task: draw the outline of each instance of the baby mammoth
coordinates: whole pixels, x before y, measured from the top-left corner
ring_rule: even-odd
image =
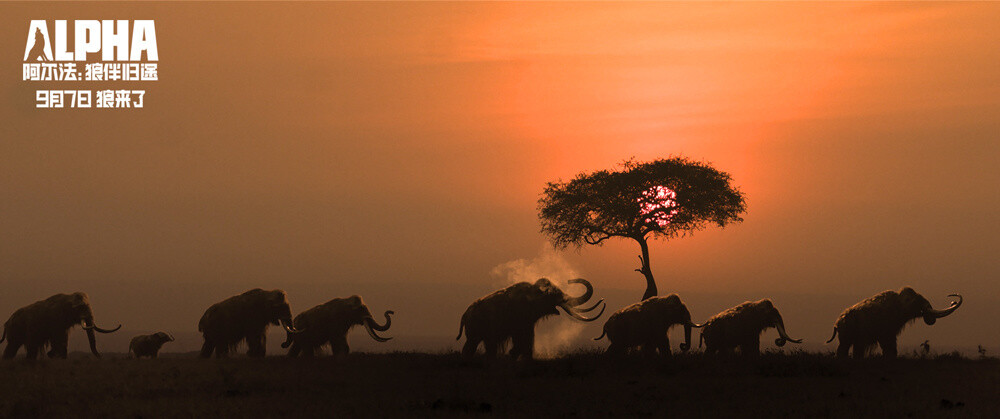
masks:
[[[384,342],[392,339],[379,336],[375,331],[387,331],[390,327],[392,310],[384,313],[386,321],[382,326],[378,324],[360,296],[355,295],[348,298],[337,298],[303,312],[296,316],[293,323],[302,333],[288,333],[286,342],[282,343],[283,348],[291,346],[288,355],[296,358],[301,352],[306,356],[313,356],[316,350],[327,344],[331,346],[334,355],[349,353],[349,348],[346,337],[349,330],[358,325],[362,325],[373,339],[380,342]]]
[[[51,358],[67,358],[68,337],[71,328],[78,324],[86,331],[91,351],[95,357],[101,358],[96,346],[95,332],[110,333],[117,331],[122,325],[108,331],[96,326],[87,293],[77,292],[72,294],[58,294],[22,308],[14,312],[4,326],[4,331],[0,341],[8,340],[3,359],[13,358],[21,346],[25,346],[27,359],[36,359],[39,351],[50,345],[52,349],[46,354]]]
[[[677,295],[674,294],[666,297],[653,297],[623,308],[610,316],[604,326],[602,335],[594,340],[601,340],[606,334],[611,343],[607,350],[609,354],[621,354],[637,347],[642,347],[643,351],[651,354],[659,350],[661,355],[671,355],[668,335],[668,331],[672,326],[680,324],[684,326],[685,342],[679,345],[682,351],[686,351],[690,348],[691,340],[691,328],[703,326],[692,323],[689,311]]]
[[[587,322],[597,320],[604,311],[603,300],[588,308],[578,308],[590,299],[593,293],[593,288],[589,282],[583,279],[574,279],[567,282],[571,284],[583,284],[586,288],[585,293],[578,297],[571,297],[554,285],[548,279],[542,278],[533,283],[520,282],[481,298],[471,304],[462,316],[459,333],[457,340],[461,338],[464,329],[467,339],[462,351],[464,356],[469,357],[474,355],[480,343],[485,345],[486,355],[490,358],[495,358],[498,352],[503,352],[508,341],[512,341],[511,356],[516,359],[522,357],[530,360],[533,356],[534,334],[535,325],[541,318],[551,315],[558,315],[557,307],[576,319]],[[587,318],[581,314],[595,309],[601,305],[601,310],[595,317]]]
[[[782,346],[788,341],[799,344],[803,341],[790,338],[785,331],[782,317],[769,298],[753,302],[745,302],[718,314],[709,319],[704,325],[701,337],[705,345],[705,352],[709,354],[720,352],[730,352],[738,347],[743,355],[750,356],[759,355],[760,336],[763,331],[770,328],[776,328],[779,334],[779,338],[775,340],[775,345]]]
[[[266,331],[269,324],[282,325],[288,333],[299,333],[292,325],[290,308],[285,292],[281,290],[273,290],[267,291],[257,288],[215,304],[208,308],[200,320],[198,330],[203,333],[204,341],[200,356],[205,359],[215,353],[217,357],[224,357],[242,341],[246,341],[248,348],[248,355],[252,357],[265,357]]]
[[[948,295],[959,299],[943,310],[934,310],[929,301],[909,287],[904,287],[898,292],[888,290],[856,304],[843,312],[837,321],[831,338],[827,343],[832,342],[839,333],[840,339],[837,353],[839,357],[846,358],[852,348],[854,358],[863,358],[876,343],[881,347],[883,354],[886,358],[895,358],[897,354],[897,337],[907,323],[921,317],[927,325],[933,325],[937,319],[951,314],[962,305],[962,297],[957,294]]]
[[[172,336],[163,332],[159,332],[154,334],[135,336],[130,342],[129,347],[129,351],[136,359],[146,356],[152,358],[157,358],[159,350],[167,342],[175,341]]]

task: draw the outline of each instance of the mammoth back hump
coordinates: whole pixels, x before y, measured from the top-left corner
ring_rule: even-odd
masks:
[[[203,315],[199,322],[199,331],[211,331],[223,328],[233,328],[259,316],[259,313],[253,313],[253,307],[238,297],[244,297],[240,295],[228,299],[210,306]]]

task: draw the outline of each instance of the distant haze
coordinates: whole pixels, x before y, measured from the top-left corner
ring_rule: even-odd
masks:
[[[360,331],[350,337],[355,349],[453,349],[462,311],[475,299],[541,270],[563,282],[571,273],[591,280],[611,312],[638,300],[644,288],[634,243],[610,240],[605,246],[554,251],[540,233],[535,204],[546,182],[612,167],[623,160],[685,155],[729,172],[747,197],[748,211],[740,225],[650,245],[660,294],[679,293],[697,322],[740,302],[770,297],[784,315],[789,334],[820,350],[842,308],[887,289],[910,285],[938,307],[947,306],[950,292],[965,295],[965,306],[932,327],[916,322],[901,335],[903,346],[930,340],[933,350],[1000,346],[1000,169],[1000,3],[708,3],[73,3],[0,3],[0,317],[58,292],[86,291],[100,326],[125,325],[117,335],[98,336],[102,350],[123,352],[134,333],[166,329],[179,337],[169,352],[197,349],[196,322],[210,304],[254,287],[286,289],[295,313],[337,297],[360,294],[373,311],[396,310],[389,344],[377,346]],[[19,74],[30,19],[155,19],[161,80],[147,84],[144,110],[34,110],[35,88],[107,88],[104,84],[22,82]],[[566,329],[558,319],[541,324],[546,351],[559,352],[597,336],[603,321]],[[76,330],[70,348],[83,349],[87,340]],[[281,336],[274,329],[270,343],[273,354]]]

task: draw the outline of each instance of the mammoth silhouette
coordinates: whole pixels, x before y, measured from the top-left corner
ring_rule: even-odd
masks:
[[[209,307],[199,321],[198,330],[203,333],[204,341],[200,356],[207,359],[214,352],[219,359],[225,357],[242,341],[247,341],[249,357],[264,357],[266,352],[266,331],[269,324],[280,325],[289,333],[300,333],[293,327],[290,308],[285,292],[277,289],[268,291],[256,288],[225,300]]]
[[[534,283],[522,282],[512,285],[481,298],[472,303],[462,316],[457,341],[461,338],[464,329],[466,337],[462,352],[466,358],[472,357],[476,352],[480,343],[484,344],[487,357],[491,359],[504,351],[507,342],[513,342],[510,354],[515,359],[522,358],[529,359],[533,358],[534,330],[535,324],[541,319],[550,315],[558,315],[558,307],[574,318],[586,322],[597,320],[604,311],[603,299],[588,308],[578,308],[593,296],[593,286],[585,279],[574,279],[567,282],[571,284],[583,284],[586,288],[585,293],[578,297],[571,297],[554,285],[547,278],[541,278]],[[601,305],[601,310],[596,316],[588,318],[580,314],[594,310]]]
[[[845,358],[852,352],[855,358],[861,359],[877,344],[881,347],[884,357],[894,359],[897,355],[897,337],[908,323],[922,316],[926,325],[933,325],[938,318],[948,316],[960,307],[963,301],[961,295],[955,294],[948,295],[959,299],[943,310],[934,310],[928,300],[909,287],[904,287],[897,291],[887,290],[846,309],[836,322],[832,336],[827,343],[831,343],[839,335],[838,357]]]
[[[682,352],[689,350],[691,343],[691,329],[703,326],[692,323],[689,311],[677,294],[664,297],[653,297],[623,308],[612,314],[605,323],[602,334],[593,340],[600,340],[606,335],[611,343],[607,350],[608,354],[615,355],[622,354],[640,346],[643,351],[653,355],[658,349],[661,355],[671,355],[668,331],[674,325],[684,325],[685,342],[679,345]]]
[[[153,334],[136,336],[131,339],[129,346],[129,352],[137,359],[145,356],[151,358],[158,358],[158,352],[166,342],[174,341],[173,335],[163,332],[158,332]]]
[[[109,330],[95,326],[93,313],[86,293],[77,292],[70,294],[58,294],[19,309],[13,313],[4,325],[4,330],[0,342],[7,341],[7,345],[3,354],[3,359],[10,359],[14,357],[21,346],[25,346],[27,359],[36,359],[39,351],[50,345],[52,349],[46,354],[51,358],[66,358],[69,332],[75,325],[80,324],[87,334],[91,351],[96,358],[102,357],[96,347],[96,338],[94,332],[111,333],[120,329],[121,325]]]
[[[385,311],[385,324],[379,325],[359,295],[354,295],[348,298],[337,298],[316,306],[295,316],[293,324],[301,333],[287,333],[287,340],[281,345],[284,349],[290,347],[288,355],[295,358],[301,353],[305,356],[314,356],[316,350],[329,343],[334,355],[350,353],[346,337],[348,331],[355,326],[362,325],[373,339],[380,342],[384,342],[392,339],[380,336],[376,331],[385,331],[390,328],[392,311]]]
[[[710,354],[722,352],[731,352],[738,347],[742,355],[749,356],[759,355],[760,335],[766,330],[773,327],[777,329],[779,336],[775,341],[775,345],[782,346],[787,342],[799,343],[803,340],[790,338],[785,330],[782,316],[769,299],[765,299],[754,302],[746,302],[731,308],[712,317],[704,324],[700,338],[705,344],[705,353]]]

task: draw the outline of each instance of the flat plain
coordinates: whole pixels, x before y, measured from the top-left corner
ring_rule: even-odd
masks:
[[[990,357],[972,359],[950,354],[892,360],[836,360],[831,353],[771,352],[750,360],[737,357],[707,357],[699,353],[674,355],[670,358],[633,357],[615,360],[596,352],[579,352],[552,359],[530,361],[465,361],[456,353],[425,354],[400,352],[300,359],[272,356],[262,359],[196,359],[193,354],[167,354],[159,359],[130,360],[119,354],[107,354],[100,360],[73,353],[68,360],[6,361],[0,364],[0,417],[422,417],[489,416],[512,417],[605,417],[609,416],[736,417],[1000,417],[1000,360]]]

